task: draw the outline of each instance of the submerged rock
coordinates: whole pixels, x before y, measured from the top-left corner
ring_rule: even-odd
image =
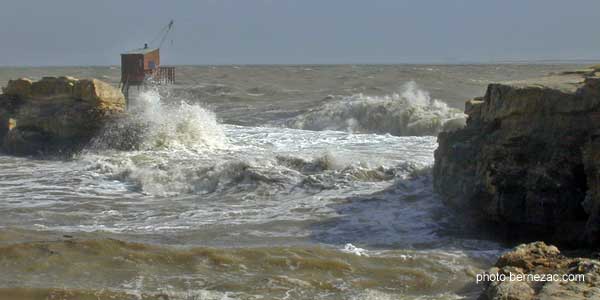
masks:
[[[78,79],[70,77],[46,77],[35,82],[25,78],[10,81],[0,97],[0,148],[5,152],[18,155],[52,154],[60,152],[69,153],[76,150],[87,143],[97,132],[107,120],[124,112],[125,108],[125,100],[123,95],[119,90],[104,82],[94,79]]]
[[[490,221],[508,230],[508,238],[514,239],[545,240],[573,245],[599,245],[600,234],[600,79],[597,75],[600,68],[596,67],[589,70],[562,73],[533,80],[500,84],[490,84],[484,97],[466,101],[465,112],[468,116],[466,128],[440,133],[438,137],[439,148],[435,151],[434,184],[435,190],[442,195],[447,203],[483,220]]]
[[[501,256],[494,267],[489,270],[486,275],[493,275],[486,278],[485,284],[486,288],[479,300],[514,300],[591,299],[600,299],[600,262],[594,259],[582,258],[570,258],[561,254],[557,247],[540,242],[524,244]]]

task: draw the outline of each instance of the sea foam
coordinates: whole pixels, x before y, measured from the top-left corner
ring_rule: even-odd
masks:
[[[227,140],[223,128],[218,122],[214,113],[197,104],[190,104],[184,99],[172,99],[167,103],[161,101],[161,93],[156,89],[150,89],[140,93],[138,97],[133,98],[130,104],[129,112],[126,116],[107,125],[98,137],[93,140],[89,148],[93,149],[104,148],[114,148],[122,150],[140,150],[184,148],[196,150],[201,150],[205,148],[221,148],[226,146]]]
[[[431,98],[428,92],[421,89],[412,81],[403,85],[402,92],[384,96],[369,96],[361,94],[329,100],[318,107],[296,117],[286,121],[286,126],[293,128],[312,130],[327,130],[346,131],[356,133],[387,133],[398,136],[412,136],[435,135],[444,129],[444,125],[451,120],[460,119],[464,120],[464,114],[457,109],[452,108],[442,101]]]

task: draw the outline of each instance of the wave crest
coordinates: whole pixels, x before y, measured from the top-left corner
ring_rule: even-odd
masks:
[[[254,167],[247,162],[239,161],[224,162],[201,166],[167,165],[154,162],[148,163],[149,158],[134,157],[125,159],[97,159],[93,168],[101,171],[114,179],[123,181],[133,185],[136,189],[146,194],[158,196],[169,196],[183,194],[204,194],[227,191],[229,193],[254,191],[262,186],[277,185],[285,179],[265,174],[258,168]]]
[[[155,149],[188,148],[197,149],[209,147],[223,147],[227,141],[224,131],[218,122],[214,113],[196,104],[189,104],[183,100],[171,104],[163,103],[159,91],[154,89],[141,93],[132,104],[127,115],[107,125],[99,136],[95,138],[89,148],[94,149],[144,150]]]
[[[416,83],[412,81],[404,85],[401,93],[384,96],[368,96],[359,94],[336,100],[330,100],[320,106],[292,119],[286,121],[286,126],[293,128],[309,130],[326,130],[347,131],[355,133],[387,133],[398,136],[410,136],[435,135],[444,129],[444,125],[451,120],[464,120],[464,114],[457,109],[451,108],[444,102],[431,98],[428,92],[419,89]]]
[[[311,193],[326,190],[349,188],[356,184],[391,181],[400,176],[405,176],[422,168],[409,162],[390,166],[366,166],[342,162],[330,153],[308,159],[293,156],[279,155],[273,160],[264,160],[253,162],[237,159],[229,160],[202,158],[196,154],[183,151],[167,151],[158,155],[144,151],[116,157],[89,154],[83,157],[90,163],[89,168],[116,180],[128,183],[135,190],[149,195],[162,196],[169,196],[185,194],[227,194],[242,193],[267,195],[272,193],[307,192]]]

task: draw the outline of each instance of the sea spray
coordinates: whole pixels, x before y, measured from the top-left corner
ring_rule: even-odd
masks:
[[[312,130],[329,130],[346,131],[356,133],[387,133],[398,136],[412,136],[435,135],[444,129],[444,125],[451,120],[464,119],[464,114],[460,111],[450,107],[445,103],[436,99],[432,99],[428,92],[421,89],[412,81],[403,85],[402,92],[384,96],[370,96],[359,94],[339,99],[329,99],[320,106],[296,117],[286,121],[286,126],[293,128]]]
[[[184,99],[170,96],[169,90],[160,90],[155,87],[140,93],[137,97],[131,99],[130,107],[127,115],[107,125],[79,157],[90,164],[90,170],[95,170],[102,174],[108,175],[111,179],[127,182],[132,188],[145,194],[166,196],[182,193],[195,193],[200,194],[213,191],[225,183],[209,176],[212,167],[218,169],[222,166],[209,158],[215,149],[226,149],[228,144],[223,126],[219,124],[214,113],[197,104],[190,104]],[[244,167],[233,167],[236,171]],[[193,164],[182,163],[194,161]],[[234,161],[231,166],[237,166]]]
[[[167,148],[159,147],[128,151],[115,151],[111,149],[102,149],[88,152],[81,157],[90,164],[89,168],[102,176],[127,184],[132,190],[155,196],[188,195],[231,195],[242,192],[245,197],[269,197],[274,194],[295,194],[299,196],[330,190],[334,195],[336,190],[351,189],[355,192],[378,181],[382,184],[404,174],[427,166],[430,157],[417,155],[407,161],[402,153],[409,147],[415,147],[429,153],[433,148],[432,139],[423,137],[396,137],[389,135],[349,135],[339,132],[320,132],[283,128],[221,125],[228,139],[226,147],[205,147],[201,152],[183,146]],[[383,146],[379,153],[385,156],[394,156],[399,153],[398,159],[389,160],[380,156],[376,157],[361,154],[367,142],[373,145]],[[351,151],[343,149],[356,149]]]
[[[116,120],[112,123],[107,125],[99,136],[93,140],[88,150],[114,148],[120,150],[180,149],[202,150],[206,148],[224,147],[228,143],[222,127],[218,122],[214,113],[197,104],[190,104],[184,99],[168,99],[170,103],[161,102],[161,93],[155,88],[141,92],[139,96],[133,99],[127,116]]]
[[[319,133],[312,131],[266,127],[259,129],[218,123],[213,113],[196,104],[190,104],[180,98],[169,95],[169,91],[153,89],[141,93],[131,104],[128,116],[113,123],[98,137],[81,158],[89,163],[89,169],[110,179],[125,183],[132,190],[151,196],[168,197],[180,195],[216,195],[236,195],[240,193],[252,199],[271,199],[272,195],[293,194],[298,197],[328,191],[351,189],[355,192],[376,182],[384,183],[420,167],[403,161],[386,162],[370,157],[366,160],[356,156],[355,152],[345,154],[335,150],[339,145],[349,143],[361,148],[367,140],[372,144],[378,142],[388,144],[397,138],[390,135],[380,136],[349,136],[335,132]],[[414,89],[407,89],[403,97],[414,100],[416,106],[422,106],[430,100],[425,92]],[[306,150],[316,143],[324,146],[310,153]],[[309,155],[294,156],[296,147]],[[404,144],[411,144],[420,140],[408,137]],[[393,147],[397,153],[401,147]]]

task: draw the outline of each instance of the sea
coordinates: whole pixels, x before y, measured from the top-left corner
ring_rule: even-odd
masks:
[[[482,64],[478,65],[275,65],[177,66],[175,84],[132,87],[129,116],[106,126],[82,151],[68,158],[17,157],[0,154],[0,299],[421,299],[425,300],[476,299],[483,288],[475,282],[475,276],[491,267],[499,255],[510,247],[443,204],[432,188],[432,170],[437,133],[464,121],[464,101],[484,94],[488,83],[524,79],[582,67],[569,64]],[[79,78],[97,78],[118,87],[120,67],[1,67],[0,85],[5,86],[9,79],[67,75]]]

